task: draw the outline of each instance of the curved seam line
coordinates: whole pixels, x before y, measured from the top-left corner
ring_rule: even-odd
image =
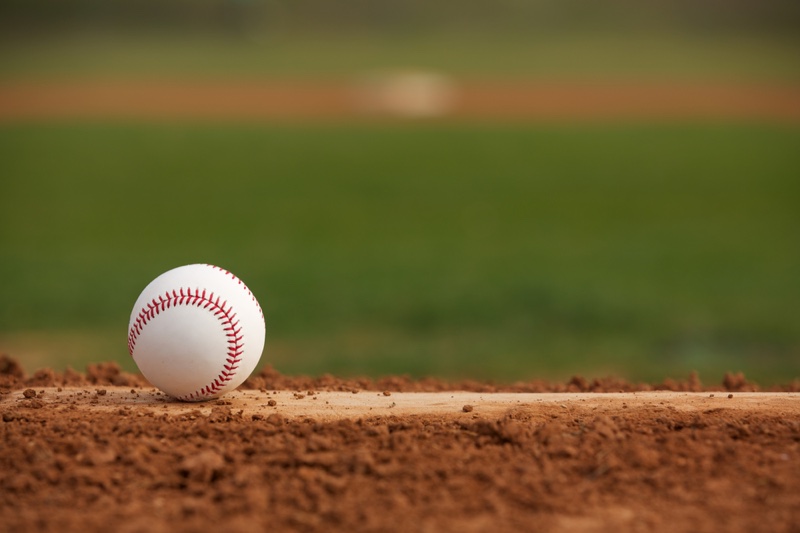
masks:
[[[204,265],[218,271],[219,271],[229,276],[241,286],[247,293],[255,304],[263,320],[264,317],[263,312],[260,305],[255,297],[248,287],[244,283],[241,279],[231,272],[227,270],[217,266],[209,264]]]

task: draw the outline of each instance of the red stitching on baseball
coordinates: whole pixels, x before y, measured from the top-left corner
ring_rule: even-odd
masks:
[[[129,353],[133,356],[136,341],[146,324],[161,312],[175,305],[188,305],[210,310],[223,324],[223,329],[226,333],[228,346],[226,361],[224,368],[212,383],[191,393],[178,398],[185,400],[193,400],[198,399],[202,396],[213,395],[232,379],[238,366],[244,348],[243,337],[239,323],[230,306],[226,310],[227,301],[220,302],[221,298],[213,293],[206,295],[206,290],[196,289],[193,295],[192,288],[186,288],[186,294],[183,288],[179,290],[174,290],[156,298],[142,308],[130,329],[128,343]]]
[[[261,316],[264,317],[263,312],[258,302],[252,293],[246,285],[235,275],[229,271],[220,267],[213,265],[208,264],[204,265],[221,272],[230,277],[245,289],[248,294],[256,305]]]

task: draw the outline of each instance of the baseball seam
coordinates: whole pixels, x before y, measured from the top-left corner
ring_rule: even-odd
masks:
[[[133,356],[137,340],[147,323],[162,312],[172,307],[182,305],[192,306],[209,310],[222,324],[228,343],[226,362],[217,377],[209,384],[191,393],[177,398],[183,400],[195,400],[218,393],[226,384],[232,380],[239,366],[244,348],[242,329],[232,307],[212,292],[208,293],[205,289],[180,288],[169,291],[155,298],[142,309],[130,328],[128,342],[129,353]]]
[[[262,318],[264,318],[263,312],[257,300],[248,287],[244,283],[243,281],[234,274],[227,270],[220,267],[213,265],[208,264],[204,265],[221,272],[229,277],[238,283],[247,293],[255,304]]]

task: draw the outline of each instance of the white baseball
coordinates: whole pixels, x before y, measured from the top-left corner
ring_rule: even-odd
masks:
[[[167,394],[184,401],[200,401],[214,398],[234,389],[244,382],[258,364],[265,343],[265,325],[262,311],[256,299],[242,281],[230,272],[212,265],[194,264],[172,269],[159,276],[144,289],[134,305],[129,324],[128,345],[130,353],[144,377],[152,384]]]

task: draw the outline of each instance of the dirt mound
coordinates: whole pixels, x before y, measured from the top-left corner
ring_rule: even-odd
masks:
[[[748,381],[742,373],[726,373],[719,385],[703,385],[697,373],[693,373],[685,380],[666,379],[659,384],[632,383],[613,377],[588,379],[576,375],[566,382],[552,382],[537,380],[503,383],[483,382],[474,380],[448,381],[432,378],[415,379],[407,376],[389,376],[376,379],[368,378],[342,378],[327,374],[319,377],[283,375],[269,365],[247,379],[241,388],[245,390],[301,390],[350,391],[359,390],[401,392],[437,392],[450,391],[543,393],[548,392],[630,392],[658,390],[699,392],[710,391],[752,392],[762,390],[758,384]],[[47,368],[38,370],[28,377],[19,363],[8,355],[0,354],[0,392],[22,387],[85,386],[103,385],[145,387],[151,386],[140,374],[133,374],[122,371],[117,363],[107,362],[88,365],[85,374],[68,368],[62,373]],[[800,391],[800,379],[786,384],[765,389],[769,391]]]
[[[86,386],[14,389],[0,397],[0,522],[7,531],[79,531],[164,532],[205,530],[244,531],[620,531],[795,531],[800,518],[800,399],[796,393],[694,393],[690,392],[574,393],[395,392],[239,391],[213,402],[194,404],[172,401],[152,388]],[[337,402],[341,408],[333,419],[319,415]],[[487,408],[498,395],[505,398],[506,407]],[[107,369],[98,373],[108,382],[120,376]],[[414,415],[403,405],[421,397]]]

